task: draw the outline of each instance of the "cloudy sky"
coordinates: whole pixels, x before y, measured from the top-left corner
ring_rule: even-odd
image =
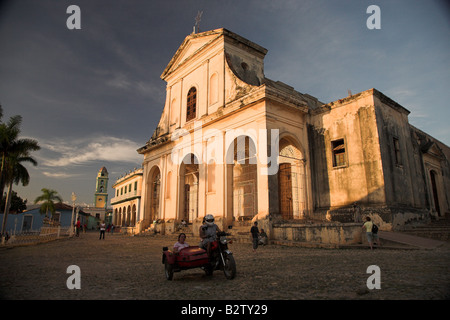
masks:
[[[37,139],[42,149],[33,154],[39,163],[38,167],[29,167],[31,181],[28,187],[15,186],[19,195],[32,203],[43,187],[57,190],[64,200],[70,201],[71,192],[77,193],[79,203],[94,203],[95,176],[103,165],[110,173],[110,186],[125,172],[141,165],[143,158],[135,151],[149,140],[159,120],[165,102],[165,83],[159,77],[184,38],[192,32],[197,12],[203,10],[200,31],[226,28],[268,49],[265,61],[265,74],[268,78],[285,82],[300,92],[309,94],[324,102],[331,102],[347,96],[349,89],[354,94],[374,87],[411,111],[409,122],[450,146],[450,9],[445,1],[419,0],[341,0],[125,0],[15,0],[0,2],[0,102],[4,110],[3,122],[16,113],[23,117],[22,136]],[[81,30],[69,30],[65,24],[70,15],[65,12],[69,5],[78,5],[81,10]],[[381,29],[369,30],[365,22],[371,15],[365,11],[373,3],[381,9]]]

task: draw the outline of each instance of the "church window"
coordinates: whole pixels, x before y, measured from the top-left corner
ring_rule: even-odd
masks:
[[[400,152],[399,139],[394,137],[393,139],[394,151],[395,160],[395,164],[400,166],[402,165],[401,156]]]
[[[197,98],[196,100],[197,92],[197,91],[195,87],[192,87],[189,91],[187,97],[187,106],[186,117],[186,121],[189,121],[196,118],[196,106]]]
[[[332,145],[333,163],[333,167],[338,167],[343,166],[346,164],[345,155],[345,146],[343,138],[338,140],[332,141]]]

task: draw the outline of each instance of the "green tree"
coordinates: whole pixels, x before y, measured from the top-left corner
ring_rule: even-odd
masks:
[[[16,191],[12,190],[11,195],[10,212],[8,213],[21,213],[27,209],[27,199],[23,199],[18,195]],[[6,192],[2,201],[0,204],[0,212],[2,212],[5,207],[6,203],[6,194],[7,196]]]
[[[35,151],[40,149],[37,141],[33,139],[19,139],[20,130],[20,126],[22,122],[22,118],[19,114],[10,118],[10,120],[6,123],[0,123],[0,152],[1,156],[0,187],[0,198],[3,194],[4,186],[8,185],[8,190],[1,234],[5,234],[6,225],[8,212],[11,199],[12,185],[13,183],[17,184],[21,182],[24,186],[28,185],[30,178],[27,170],[22,163],[29,162],[37,166],[37,162],[30,156],[30,152]],[[3,114],[3,110],[0,105],[0,120]]]
[[[29,174],[27,170],[22,163],[29,162],[36,166],[37,162],[33,158],[29,156],[29,152],[26,152],[22,154],[21,153],[9,154],[5,161],[4,174],[5,181],[8,185],[8,192],[6,198],[6,203],[4,213],[4,217],[3,230],[6,226],[6,218],[9,213],[12,195],[12,187],[13,183],[17,185],[20,183],[24,186],[28,185],[30,178]],[[5,232],[2,230],[2,234]]]
[[[35,199],[34,203],[43,202],[40,208],[40,213],[45,213],[45,217],[49,218],[48,217],[48,212],[50,211],[53,215],[55,211],[55,205],[54,201],[58,201],[60,203],[62,202],[62,198],[57,194],[57,191],[50,189],[44,188],[40,190],[44,193],[43,194]]]
[[[7,123],[0,123],[0,143],[1,165],[0,180],[1,178],[0,187],[0,196],[2,196],[6,185],[9,181],[7,170],[11,170],[11,166],[7,169],[7,162],[8,157],[29,157],[31,151],[36,151],[40,149],[37,141],[33,139],[19,139],[20,130],[20,126],[22,122],[22,118],[19,114],[15,116],[11,117]],[[2,114],[1,105],[0,107],[0,117]]]

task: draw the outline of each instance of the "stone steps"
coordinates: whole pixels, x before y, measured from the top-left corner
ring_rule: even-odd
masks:
[[[409,229],[402,230],[402,233],[412,235],[444,241],[450,241],[450,219],[446,218],[443,218],[439,220],[434,220],[427,224],[415,226]]]

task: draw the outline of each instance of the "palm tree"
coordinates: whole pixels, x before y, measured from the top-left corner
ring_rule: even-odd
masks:
[[[54,201],[56,200],[60,203],[62,202],[62,198],[57,194],[57,191],[50,189],[44,188],[40,190],[44,193],[42,195],[36,198],[34,202],[35,204],[39,202],[44,201],[43,202],[40,208],[40,213],[45,213],[45,217],[49,218],[48,217],[48,213],[50,211],[53,215],[55,211],[55,205]]]
[[[0,152],[1,156],[0,187],[0,197],[3,196],[3,191],[5,186],[7,182],[6,165],[7,158],[14,154],[16,158],[17,157],[29,157],[29,152],[39,150],[40,148],[37,141],[33,139],[19,139],[18,136],[20,132],[20,126],[23,118],[19,115],[11,117],[8,123],[0,123]]]
[[[23,155],[15,154],[9,155],[5,160],[4,175],[5,181],[8,185],[8,192],[6,197],[6,201],[4,213],[2,230],[2,234],[4,234],[6,226],[7,218],[9,211],[11,200],[12,186],[14,182],[17,186],[21,181],[23,186],[29,185],[30,178],[29,174],[27,170],[22,164],[24,162],[29,162],[36,166],[37,162],[31,157],[27,153]]]
[[[0,183],[0,197],[2,197],[4,188],[6,184],[9,184],[9,188],[3,220],[2,230],[1,235],[5,234],[6,225],[9,208],[12,184],[21,182],[25,187],[29,182],[30,178],[27,170],[22,164],[22,162],[30,162],[35,165],[37,165],[36,161],[30,157],[30,152],[35,151],[40,149],[37,141],[32,139],[19,139],[20,127],[23,118],[19,115],[11,117],[8,123],[0,123],[0,148],[1,160]],[[0,120],[1,120],[3,113],[2,107],[0,105]]]

